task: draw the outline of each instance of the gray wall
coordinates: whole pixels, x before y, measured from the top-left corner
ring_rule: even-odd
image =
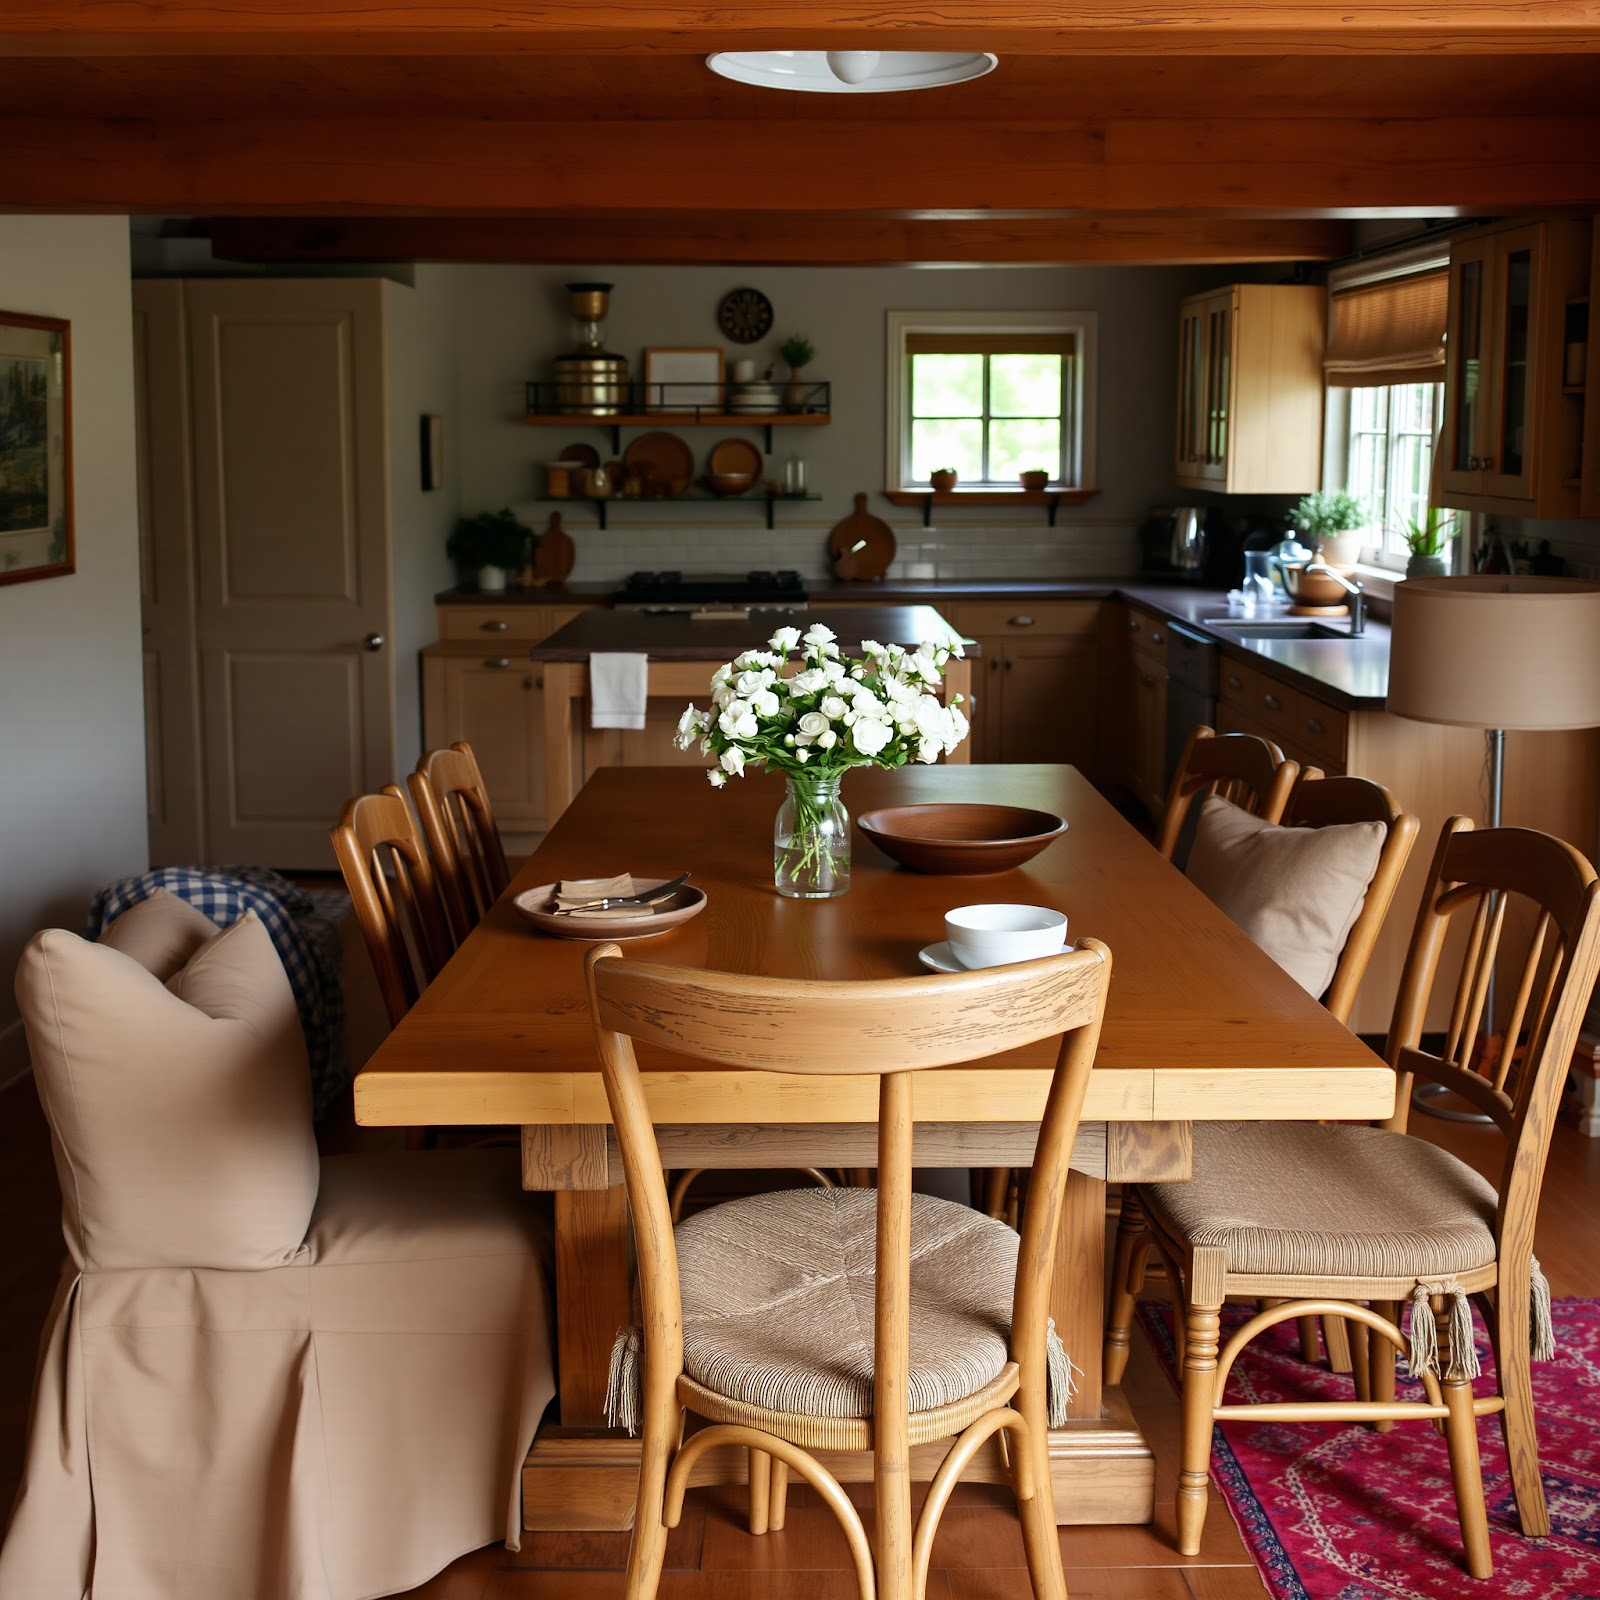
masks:
[[[9,980],[23,945],[36,929],[56,924],[79,930],[88,901],[96,887],[148,864],[128,225],[127,218],[11,217],[0,218],[0,308],[70,319],[71,328],[76,574],[0,587],[0,974],[0,1082],[22,1065],[22,1041]]]

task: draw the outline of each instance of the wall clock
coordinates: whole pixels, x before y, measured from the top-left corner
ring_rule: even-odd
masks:
[[[721,300],[717,311],[718,324],[723,334],[735,343],[748,344],[756,342],[769,332],[773,323],[773,309],[769,300],[755,288],[741,287],[729,291]]]

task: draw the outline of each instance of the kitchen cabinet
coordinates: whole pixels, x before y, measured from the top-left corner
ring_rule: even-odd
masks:
[[[1092,773],[1097,763],[1100,663],[1099,600],[1050,602],[968,602],[940,608],[953,625],[980,645],[981,655],[974,664],[972,722],[972,760],[988,762],[1068,762]]]
[[[1452,240],[1443,427],[1440,446],[1439,503],[1462,510],[1539,517],[1574,517],[1579,515],[1585,384],[1564,384],[1565,346],[1580,306],[1586,324],[1593,233],[1589,219],[1557,219],[1477,228]]]
[[[431,750],[462,740],[472,745],[509,854],[528,853],[546,828],[543,671],[528,659],[528,650],[579,613],[581,607],[509,603],[499,606],[470,603],[437,607],[439,643],[422,652],[424,745]]]
[[[1322,362],[1326,335],[1326,290],[1304,285],[1235,285],[1184,299],[1180,313],[1176,476],[1180,488],[1232,493],[1305,493],[1321,485],[1323,382]]]
[[[1590,282],[1586,292],[1572,301],[1567,312],[1566,342],[1569,348],[1579,344],[1586,346],[1586,361],[1582,366],[1576,399],[1583,412],[1583,428],[1580,464],[1580,516],[1600,518],[1600,326],[1596,325],[1594,308],[1600,305],[1600,215],[1593,220],[1590,248]]]
[[[1097,780],[1127,789],[1152,821],[1165,809],[1165,751],[1168,677],[1165,660],[1167,622],[1161,615],[1115,598],[1105,603],[1100,617],[1101,711]]]

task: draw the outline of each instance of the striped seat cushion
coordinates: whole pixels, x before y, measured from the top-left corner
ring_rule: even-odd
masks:
[[[876,1190],[806,1189],[737,1199],[688,1218],[675,1230],[683,1301],[685,1372],[703,1387],[747,1404],[811,1417],[862,1419],[872,1416]],[[1006,1362],[1019,1236],[1008,1227],[962,1205],[916,1193],[911,1218],[910,1411],[919,1412],[966,1398],[997,1377]]]
[[[1487,1180],[1453,1156],[1419,1138],[1371,1127],[1290,1123],[1195,1123],[1192,1181],[1140,1186],[1140,1197],[1160,1226],[1198,1246],[1225,1246],[1234,1272],[1300,1274],[1322,1277],[1441,1279],[1494,1262],[1497,1194]]]

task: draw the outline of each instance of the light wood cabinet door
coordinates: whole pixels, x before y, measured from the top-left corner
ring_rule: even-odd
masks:
[[[1136,651],[1133,658],[1133,720],[1131,744],[1133,760],[1129,775],[1129,786],[1135,797],[1152,818],[1160,816],[1165,804],[1165,767],[1167,672],[1157,657]]]
[[[430,748],[463,740],[471,745],[502,830],[516,834],[540,832],[545,826],[542,676],[525,657],[526,648],[505,654],[455,655],[436,648],[424,652],[424,716]]]

